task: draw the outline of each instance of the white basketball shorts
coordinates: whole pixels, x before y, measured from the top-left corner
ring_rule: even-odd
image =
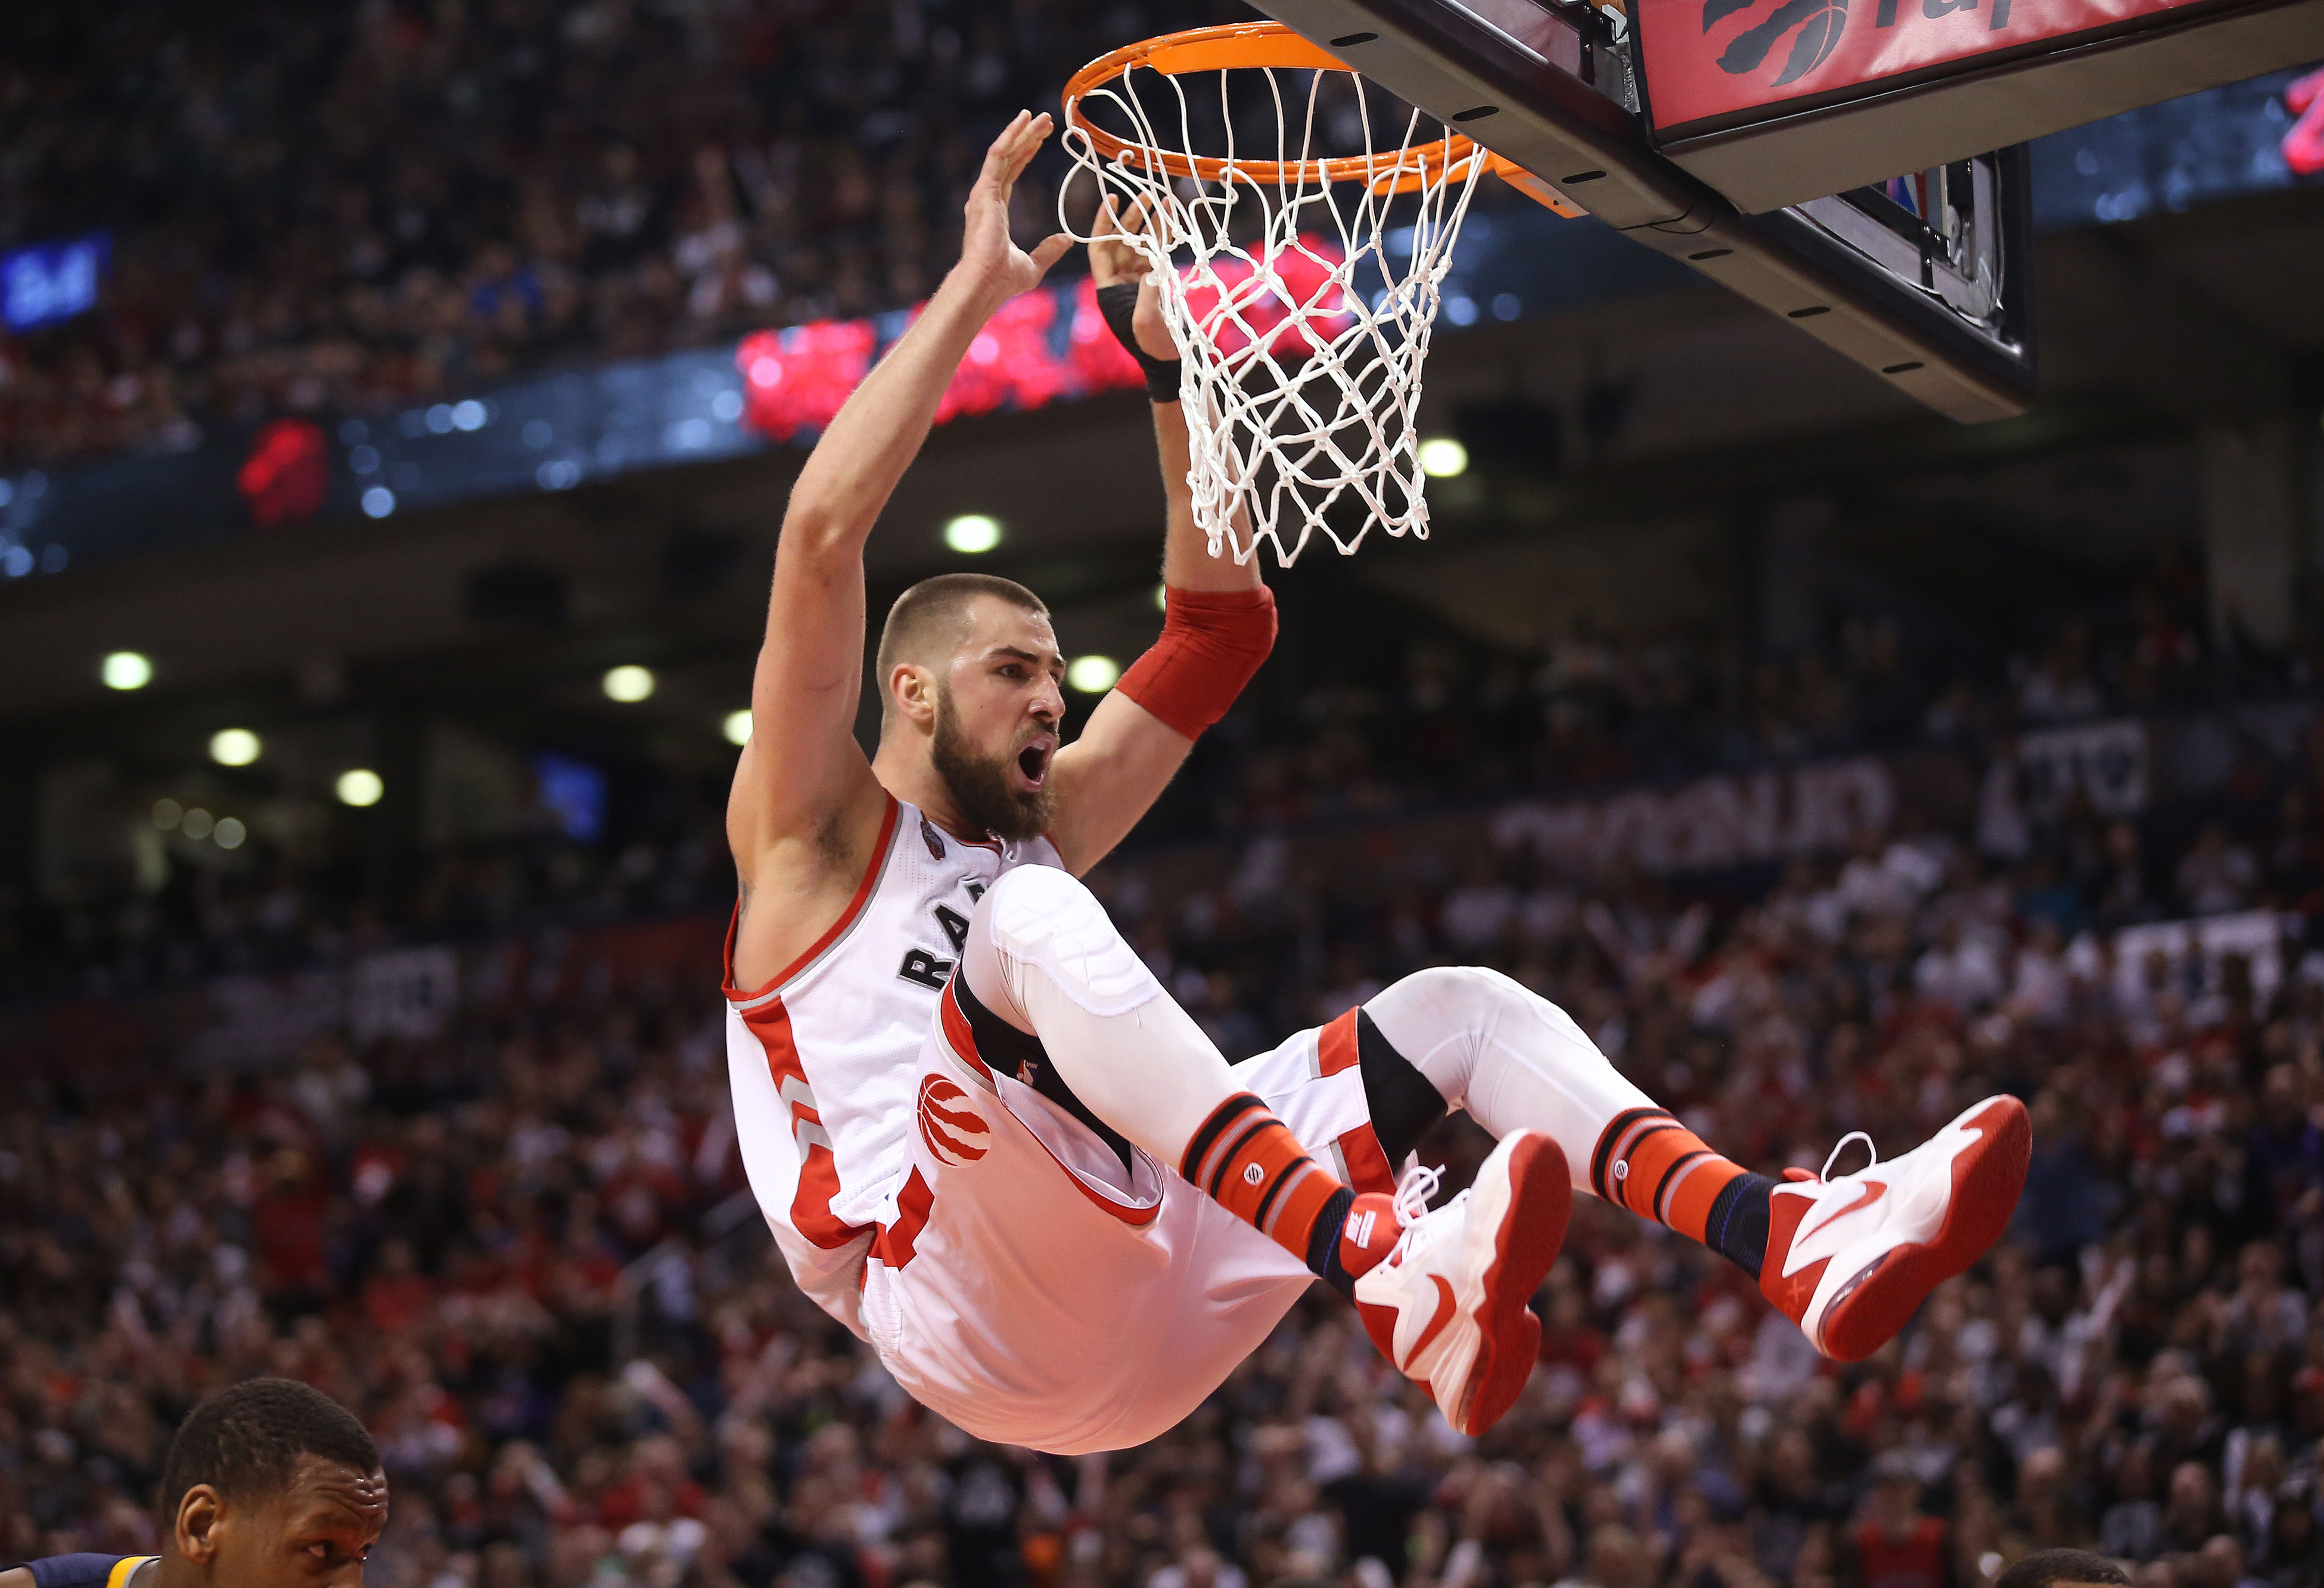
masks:
[[[1068,1455],[1131,1446],[1157,1437],[1190,1414],[1274,1328],[1314,1277],[1300,1260],[1223,1210],[1167,1167],[1134,1149],[1130,1167],[1084,1124],[1014,1076],[995,1072],[978,1054],[971,1029],[948,989],[921,1055],[911,1161],[873,1242],[864,1280],[862,1318],[872,1343],[902,1386],[923,1404],[979,1438]],[[1358,1190],[1391,1190],[1392,1174],[1371,1128],[1358,1063],[1354,1011],[1232,1067],[1237,1080],[1282,1118],[1311,1154]]]

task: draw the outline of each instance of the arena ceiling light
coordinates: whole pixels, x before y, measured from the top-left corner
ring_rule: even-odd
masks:
[[[186,837],[198,842],[207,839],[211,836],[216,825],[215,817],[204,808],[197,807],[185,810],[180,829]]]
[[[245,825],[237,818],[229,817],[218,819],[213,831],[213,841],[222,849],[230,851],[240,847],[248,836]]]
[[[954,517],[945,525],[943,538],[947,547],[957,553],[973,555],[987,552],[998,546],[1002,539],[1001,526],[996,519],[982,513],[968,513]]]
[[[722,730],[724,738],[731,743],[739,747],[748,743],[752,730],[752,714],[748,707],[729,712],[723,720]]]
[[[632,704],[643,701],[652,696],[657,687],[657,681],[652,672],[645,667],[632,664],[614,667],[604,674],[602,682],[603,693],[617,703]]]
[[[1067,667],[1066,680],[1071,688],[1082,693],[1101,694],[1113,688],[1120,675],[1120,668],[1112,658],[1100,654],[1089,654],[1074,659]]]
[[[255,733],[245,728],[233,727],[217,731],[209,740],[208,749],[211,758],[221,766],[240,767],[250,765],[259,759],[263,747],[261,739]]]
[[[132,651],[119,651],[106,655],[101,663],[100,677],[106,686],[115,690],[129,691],[145,687],[152,678],[152,667],[146,655]]]
[[[1423,440],[1419,445],[1417,456],[1423,472],[1432,477],[1443,478],[1456,476],[1465,472],[1469,465],[1469,452],[1462,443],[1451,438],[1434,438]]]
[[[361,808],[375,805],[383,795],[383,781],[375,771],[360,768],[345,771],[336,779],[335,790],[337,799],[346,806]]]
[[[182,819],[185,811],[179,802],[167,797],[156,801],[152,810],[152,819],[154,826],[161,831],[176,830]]]

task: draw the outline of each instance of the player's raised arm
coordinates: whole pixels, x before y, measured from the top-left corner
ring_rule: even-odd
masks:
[[[1130,286],[1136,284],[1131,349],[1147,370],[1167,507],[1163,569],[1167,605],[1164,633],[1096,707],[1080,737],[1055,758],[1058,813],[1051,835],[1068,869],[1085,872],[1127,835],[1176,775],[1199,734],[1224,714],[1271,649],[1275,630],[1274,600],[1262,581],[1257,556],[1240,565],[1230,556],[1213,557],[1195,521],[1189,483],[1190,436],[1177,394],[1177,349],[1170,339],[1143,256],[1126,242],[1109,240],[1109,224],[1104,220],[1090,250],[1092,272],[1111,320],[1117,320]]]
[[[816,916],[831,886],[843,878],[852,889],[884,808],[879,786],[852,730],[860,695],[866,616],[862,547],[883,506],[925,439],[943,393],[974,337],[1003,301],[1034,286],[1070,244],[1061,234],[1026,253],[1010,241],[1007,214],[1013,183],[1050,131],[1050,117],[1020,113],[992,145],[965,205],[962,257],[910,328],[850,397],[816,445],[792,489],[777,551],[767,626],[752,683],[752,734],[741,757],[730,799],[727,829],[741,878],[742,909],[733,969],[747,986],[771,974],[830,923]],[[780,909],[758,911],[754,897],[770,886],[783,895]]]

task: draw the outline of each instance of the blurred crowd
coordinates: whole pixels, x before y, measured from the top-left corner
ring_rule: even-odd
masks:
[[[1189,775],[1167,799],[1159,824],[1184,834],[1378,815],[1432,802],[1575,792],[1914,743],[1957,747],[1983,760],[2014,734],[2111,716],[2163,713],[2305,688],[2324,672],[2324,634],[2304,628],[2277,651],[2209,640],[2201,571],[2177,553],[2163,553],[2116,598],[2045,623],[2013,657],[1996,656],[1989,636],[1857,612],[1837,621],[1827,642],[1775,654],[1742,655],[1727,629],[1709,624],[1622,636],[1600,631],[1582,614],[1530,657],[1489,651],[1449,632],[1388,651],[1372,643],[1373,632],[1413,632],[1414,614],[1350,585],[1277,580],[1286,631],[1299,632],[1306,671],[1262,674],[1254,697],[1198,750]]]
[[[821,0],[346,0],[287,9],[245,0],[191,8],[134,0],[99,7],[39,6],[14,21],[0,75],[0,249],[106,231],[113,267],[97,311],[0,343],[0,469],[143,446],[190,445],[206,425],[303,412],[367,411],[556,360],[637,355],[717,341],[752,328],[901,308],[926,296],[956,255],[960,202],[991,138],[1019,106],[1054,111],[1065,78],[1096,54],[1164,29],[1243,16],[1237,6],[1158,7],[1138,0],[900,0],[873,7]],[[1063,160],[1052,151],[1017,191],[1020,235],[1051,228]]]
[[[1637,786],[1917,749],[1942,752],[1978,808],[1922,811],[1925,820],[1960,819],[1995,856],[2043,873],[2060,930],[2132,925],[2260,899],[2264,889],[2244,862],[2309,820],[2277,808],[2285,793],[2304,799],[2289,763],[2302,752],[2239,736],[2200,792],[2212,803],[2158,810],[2134,844],[2089,800],[2056,806],[2037,845],[2014,747],[2027,734],[2106,719],[2209,722],[2250,702],[2301,700],[2324,671],[2324,644],[2303,632],[2277,653],[2207,640],[2200,571],[2166,555],[2120,600],[2047,623],[2016,658],[1987,660],[1966,637],[1862,614],[1838,623],[1830,644],[1743,664],[1729,639],[1714,630],[1615,636],[1578,622],[1534,657],[1500,652],[1349,582],[1301,575],[1278,581],[1286,632],[1300,634],[1298,650],[1265,668],[1233,714],[1204,737],[1130,843],[1157,854],[1277,834],[1491,809],[1508,800],[1588,799]],[[391,853],[316,796],[304,804],[267,793],[265,763],[212,791],[252,835],[232,855],[175,833],[139,833],[144,862],[122,846],[107,864],[60,870],[32,889],[0,884],[0,1008],[69,991],[122,998],[215,977],[331,965],[402,941],[481,940],[649,914],[724,909],[733,887],[722,825],[727,776],[723,764],[622,770],[651,782],[603,838],[568,836],[546,803],[512,832],[437,831]],[[198,803],[184,786],[161,781],[121,789],[120,822],[143,829],[146,800]],[[2221,872],[2208,891],[2188,891],[2180,860],[2207,813],[2227,818],[2194,864]],[[1714,881],[1729,900],[1776,880],[1766,867]],[[1088,718],[1088,697],[1074,696],[1067,734]],[[1373,642],[1383,631],[1416,636],[1396,649]]]
[[[1188,782],[1207,837],[1129,852],[1093,879],[1141,952],[1229,1054],[1254,1052],[1425,965],[1492,964],[1563,1004],[1626,1073],[1741,1162],[1816,1170],[1852,1131],[1895,1155],[1979,1095],[2006,1088],[2034,1107],[2034,1173],[2012,1237],[1871,1362],[1824,1363],[1724,1260],[1585,1200],[1545,1293],[1543,1362],[1517,1411],[1480,1442],[1458,1438],[1320,1291],[1185,1426],[1147,1447],[1072,1462],[980,1445],[911,1405],[863,1346],[797,1296],[766,1238],[736,1161],[710,958],[726,885],[711,799],[597,852],[543,833],[498,854],[448,852],[401,882],[259,859],[168,884],[134,935],[89,911],[83,997],[17,1009],[8,1027],[14,1105],[0,1114],[0,1556],[152,1545],[145,1500],[171,1421],[210,1384],[261,1370],[307,1377],[357,1409],[378,1436],[396,1486],[394,1520],[370,1578],[389,1587],[1267,1588],[1297,1581],[1372,1588],[1757,1588],[1760,1584],[1975,1584],[2034,1547],[2086,1543],[2135,1564],[2147,1588],[2324,1583],[2324,953],[2322,736],[2248,760],[2209,798],[2102,820],[2083,799],[1994,822],[1991,771],[2021,732],[2132,706],[2218,701],[2218,663],[2164,577],[2128,621],[2060,628],[2016,669],[1961,684],[1878,624],[1701,703],[1650,647],[1578,636],[1533,668],[1417,648],[1397,679],[1257,691],[1246,716],[1276,731],[1354,739],[1378,795],[1332,803],[1354,777],[1275,773],[1231,725]],[[1690,769],[1885,743],[1957,754],[1984,778],[1957,809],[1904,789],[1890,827],[1823,852],[1694,879],[1496,845],[1481,796],[1605,786],[1656,771],[1669,744]],[[373,947],[447,938],[458,944],[458,996],[429,1023],[359,1040],[344,1023],[305,1034],[281,1062],[179,1059],[208,1012],[184,988],[223,969],[350,963]],[[2236,948],[2116,950],[2119,931],[2191,918],[2241,924]],[[1497,709],[1539,726],[1484,784],[1449,734],[1490,734]],[[1456,1188],[1481,1142],[1458,1118],[1423,1145]],[[1600,745],[1604,767],[1554,765],[1577,743]]]

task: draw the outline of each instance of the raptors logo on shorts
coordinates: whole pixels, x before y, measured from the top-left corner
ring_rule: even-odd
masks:
[[[938,1076],[927,1076],[919,1088],[917,1111],[920,1133],[936,1160],[948,1167],[955,1167],[984,1158],[990,1145],[990,1134],[984,1121],[970,1107],[968,1096],[960,1086]]]

